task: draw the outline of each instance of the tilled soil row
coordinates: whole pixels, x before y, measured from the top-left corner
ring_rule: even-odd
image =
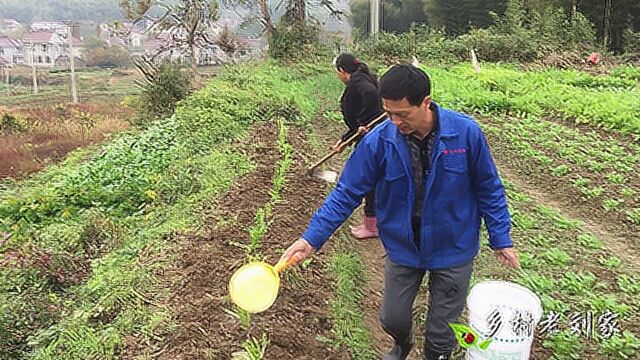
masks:
[[[274,122],[257,125],[244,146],[256,166],[254,171],[240,180],[223,196],[211,205],[206,217],[206,226],[201,236],[184,236],[180,241],[176,266],[165,275],[167,291],[172,294],[166,305],[171,309],[178,328],[152,347],[156,349],[154,357],[162,359],[231,359],[233,352],[242,351],[242,343],[251,337],[260,340],[265,333],[270,341],[264,359],[349,359],[348,354],[318,339],[331,338],[331,324],[329,320],[329,300],[332,296],[331,282],[325,273],[326,251],[319,253],[308,266],[289,269],[282,280],[279,298],[272,308],[263,313],[252,315],[249,327],[245,328],[232,313],[235,309],[228,297],[227,284],[234,271],[248,261],[246,250],[234,243],[249,244],[248,230],[254,224],[256,211],[270,201],[270,191],[275,168],[282,157],[277,148],[277,128]],[[269,231],[262,240],[258,256],[274,264],[285,248],[301,234],[316,208],[322,203],[326,190],[325,184],[305,175],[305,164],[302,160],[310,151],[302,132],[290,126],[288,140],[294,147],[293,166],[287,176],[287,182],[281,194],[281,200],[274,205]]]

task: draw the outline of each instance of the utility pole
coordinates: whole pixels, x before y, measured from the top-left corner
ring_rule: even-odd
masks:
[[[10,82],[10,68],[6,66],[5,71],[6,89],[7,95],[11,95]]]
[[[376,35],[379,31],[380,19],[379,21],[380,7],[380,0],[370,0],[370,31],[371,35]]]
[[[71,81],[72,101],[73,105],[78,103],[77,89],[75,73],[75,65],[73,49],[73,31],[74,23],[69,21],[70,22],[66,22],[67,26],[67,31],[69,51],[69,58],[71,74]]]
[[[34,95],[38,95],[38,86],[37,75],[35,59],[35,45],[33,42],[31,45],[31,55],[32,71],[33,87],[33,91]]]

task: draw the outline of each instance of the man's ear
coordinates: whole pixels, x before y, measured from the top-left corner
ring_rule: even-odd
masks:
[[[425,107],[425,110],[429,110],[432,100],[431,96],[426,96],[423,101],[421,105]]]

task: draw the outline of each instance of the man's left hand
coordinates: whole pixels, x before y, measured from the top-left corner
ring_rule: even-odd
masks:
[[[497,260],[504,265],[511,268],[520,269],[520,264],[518,254],[514,248],[506,248],[502,249],[498,249],[494,250]]]

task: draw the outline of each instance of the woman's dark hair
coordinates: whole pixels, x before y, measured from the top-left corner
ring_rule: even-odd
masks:
[[[350,74],[353,74],[359,71],[362,72],[370,78],[376,85],[378,84],[377,77],[371,73],[366,63],[359,60],[352,55],[348,53],[341,53],[335,60],[335,66],[338,71],[344,71]]]
[[[384,74],[380,81],[380,94],[383,99],[394,100],[401,100],[405,97],[412,106],[419,106],[425,98],[431,94],[431,83],[428,75],[421,69],[408,64],[395,65]]]

